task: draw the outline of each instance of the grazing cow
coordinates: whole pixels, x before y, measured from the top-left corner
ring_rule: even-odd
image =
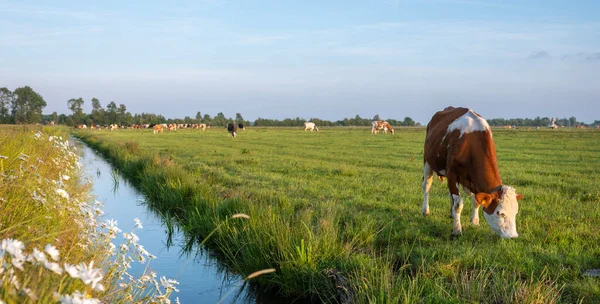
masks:
[[[556,129],[559,127],[555,124],[556,118],[552,118],[551,124],[548,125],[548,128],[552,129]]]
[[[157,125],[154,125],[153,130],[153,134],[157,134],[158,132],[162,133],[163,131],[163,125],[159,124],[155,124]]]
[[[208,126],[204,123],[203,123],[199,125],[199,128],[203,131],[205,131],[207,127]]]
[[[479,225],[478,208],[482,206],[486,220],[493,230],[503,238],[514,238],[518,237],[516,226],[516,215],[518,211],[518,202],[522,197],[514,188],[502,184],[496,160],[496,151],[491,130],[486,120],[470,109],[449,107],[436,113],[428,124],[424,149],[424,179],[422,185],[424,193],[424,200],[422,208],[423,215],[429,215],[429,194],[433,178],[433,173],[447,178],[451,204],[451,212],[454,222],[452,234],[459,236],[462,232],[460,219],[463,203],[459,191],[459,183],[468,195],[475,194],[472,198],[473,210],[471,220],[472,225]]]
[[[379,131],[382,130],[384,131],[384,134],[387,134],[388,130],[389,132],[390,130],[391,134],[394,134],[394,130],[393,129],[389,123],[385,121],[372,121],[372,128],[371,130],[372,134],[378,134]]]
[[[304,129],[305,131],[309,130],[312,131],[314,130],[318,132],[319,130],[315,123],[311,122],[305,122],[304,125],[305,125],[305,129]]]
[[[168,124],[168,130],[171,131],[176,131],[177,129],[177,124]]]
[[[238,129],[245,130],[245,128],[243,124],[241,123],[238,124]]]
[[[237,125],[236,127],[235,123],[228,123],[227,128],[228,132],[232,134],[233,138],[235,138],[237,134],[236,131],[237,133]]]
[[[116,124],[111,124],[110,127],[109,131],[110,130],[111,131],[116,130],[120,127]]]
[[[75,127],[78,129],[87,129],[87,125],[83,124],[80,124]]]

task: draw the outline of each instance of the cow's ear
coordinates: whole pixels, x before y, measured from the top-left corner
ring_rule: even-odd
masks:
[[[492,194],[482,193],[478,193],[475,195],[475,199],[478,205],[483,206],[483,210],[488,214],[493,214],[496,209],[498,205],[498,199],[497,193],[499,192],[493,192]]]
[[[478,205],[485,207],[486,207],[492,202],[495,197],[492,195],[486,193],[480,192],[482,193],[478,193],[475,195],[475,199]]]
[[[517,194],[516,197],[517,201],[521,200],[521,198],[522,200],[524,196],[521,194]]]

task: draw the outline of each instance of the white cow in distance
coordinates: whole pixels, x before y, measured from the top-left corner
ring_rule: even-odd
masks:
[[[304,129],[305,131],[309,130],[312,131],[314,130],[318,132],[319,130],[316,125],[315,123],[311,122],[305,122],[304,125],[305,125],[305,129]]]

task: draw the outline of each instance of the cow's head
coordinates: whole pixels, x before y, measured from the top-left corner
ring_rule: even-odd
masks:
[[[484,193],[477,193],[475,196],[477,203],[483,207],[486,220],[492,229],[503,238],[514,238],[518,237],[516,226],[516,215],[518,212],[518,200],[522,199],[522,195],[516,193],[515,189],[509,186],[502,186],[501,190],[494,191],[490,194]]]

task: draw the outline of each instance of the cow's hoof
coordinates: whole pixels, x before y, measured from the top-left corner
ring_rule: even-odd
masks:
[[[463,235],[462,234],[462,229],[460,228],[456,229],[456,228],[452,230],[452,235],[457,236]]]
[[[480,225],[479,222],[479,218],[476,218],[471,220],[471,224],[475,226],[479,226]]]
[[[430,215],[430,211],[428,210],[424,210],[426,211],[422,211],[422,215],[425,216],[429,216]]]

